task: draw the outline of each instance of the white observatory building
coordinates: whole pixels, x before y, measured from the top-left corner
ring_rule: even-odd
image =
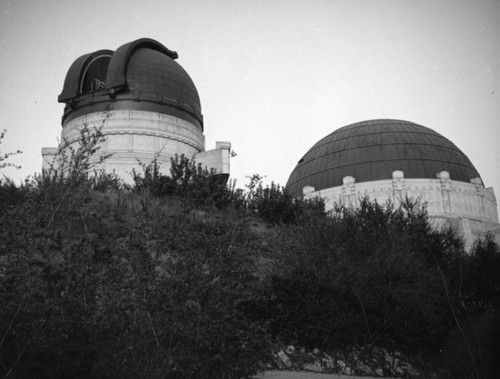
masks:
[[[86,125],[96,128],[102,126],[105,139],[96,155],[105,154],[111,156],[97,169],[104,169],[109,172],[113,171],[127,181],[132,181],[131,170],[139,168],[139,161],[148,164],[156,157],[163,173],[169,174],[171,156],[183,154],[208,168],[214,168],[218,174],[229,176],[231,143],[217,141],[215,149],[206,152],[203,119],[198,91],[189,75],[176,61],[178,54],[152,39],[140,39],[120,46],[117,50],[101,50],[86,54],[76,59],[69,69],[58,101],[65,104],[62,120],[61,144],[77,144],[80,138],[79,129]],[[47,169],[53,164],[57,164],[58,148],[42,148],[43,168]]]
[[[327,210],[332,208],[334,203],[356,205],[360,198],[367,196],[371,199],[383,203],[389,199],[396,204],[403,198],[408,197],[426,202],[430,219],[436,227],[449,226],[456,230],[464,239],[468,248],[477,237],[491,232],[498,239],[500,232],[496,198],[493,189],[485,187],[480,175],[466,155],[449,140],[431,129],[408,121],[384,119],[361,122],[346,126],[336,130],[316,143],[300,160],[291,174],[286,185],[288,192],[295,196],[305,195],[306,198],[320,197],[325,200]]]

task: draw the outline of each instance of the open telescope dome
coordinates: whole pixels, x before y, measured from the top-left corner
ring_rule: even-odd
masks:
[[[62,119],[61,142],[58,147],[42,147],[43,170],[59,169],[64,162],[64,157],[73,149],[78,149],[84,141],[83,130],[102,132],[99,144],[90,158],[93,171],[113,173],[128,183],[133,181],[132,171],[140,172],[144,164],[155,161],[163,175],[169,175],[172,160],[179,156],[184,156],[216,172],[223,181],[228,179],[230,171],[231,143],[227,141],[216,141],[214,148],[206,150],[203,118],[199,94],[191,77],[177,62],[178,54],[151,38],[142,38],[121,45],[116,50],[102,49],[87,53],[77,58],[68,69],[58,101],[65,104]]]
[[[108,110],[134,110],[154,112],[169,115],[183,119],[203,129],[203,121],[199,96],[196,87],[188,74],[175,60],[178,56],[176,52],[170,50],[155,40],[144,38],[130,42],[119,47],[116,51],[108,50],[101,50],[81,56],[72,64],[67,73],[62,92],[57,99],[66,105],[63,117],[63,125],[68,121],[83,115]]]

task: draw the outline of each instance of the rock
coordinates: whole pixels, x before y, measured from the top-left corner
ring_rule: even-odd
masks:
[[[357,365],[358,370],[363,374],[367,376],[371,374],[372,374],[372,369],[368,366],[361,362],[358,362]]]
[[[420,375],[419,371],[418,371],[412,367],[411,367],[406,370],[406,373],[413,377],[414,376],[418,376]]]
[[[286,354],[291,355],[295,353],[295,347],[293,345],[289,345],[285,350]]]
[[[353,373],[351,368],[349,367],[345,367],[344,372],[346,375],[352,375],[352,373]]]
[[[292,367],[292,363],[289,357],[281,350],[277,353],[277,355],[279,359],[278,363],[280,366],[284,366],[286,368],[290,368]]]
[[[421,374],[415,369],[414,369],[410,363],[403,361],[402,360],[397,368],[403,370],[405,374],[407,374],[411,376],[417,376]]]
[[[319,349],[315,348],[314,350],[313,348],[313,353],[314,355],[318,355],[319,353]]]
[[[337,360],[337,363],[336,361],[338,368],[339,366],[342,370],[346,367],[346,363],[341,360]]]
[[[320,363],[319,362],[315,362],[313,363],[307,363],[303,365],[303,369],[306,371],[315,372],[319,373],[324,371]]]
[[[383,377],[384,375],[384,373],[382,369],[380,368],[378,368],[374,370],[376,375],[380,377]]]
[[[403,376],[405,373],[405,371],[400,367],[398,367],[394,370],[397,375],[399,375]]]
[[[384,356],[385,360],[389,367],[393,367],[394,362],[394,358],[385,351],[384,354]]]
[[[302,354],[305,354],[306,350],[306,349],[302,347],[300,350],[301,355]]]
[[[326,354],[324,354],[324,358],[322,360],[323,365],[326,369],[330,370],[334,368],[334,361],[332,357]]]
[[[407,368],[411,368],[411,364],[405,361],[401,361],[399,365],[401,368],[405,369]]]

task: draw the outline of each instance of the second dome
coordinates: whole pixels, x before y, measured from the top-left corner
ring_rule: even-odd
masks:
[[[451,179],[469,183],[471,179],[481,177],[476,169],[464,153],[449,140],[431,129],[408,121],[384,119],[355,123],[336,130],[316,143],[300,160],[290,176],[286,185],[287,190],[294,196],[300,196],[305,186],[313,187],[317,190],[341,186],[344,177],[349,176],[354,177],[357,183],[388,179],[392,179],[392,173],[397,170],[403,171],[406,178],[424,178],[435,179],[438,172],[448,171]]]

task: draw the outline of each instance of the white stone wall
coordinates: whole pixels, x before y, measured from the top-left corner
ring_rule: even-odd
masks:
[[[58,155],[58,148],[52,147],[44,147],[46,148],[42,148],[42,169],[45,170],[53,169],[57,170],[58,168],[57,153]]]
[[[448,172],[443,172],[438,174],[436,179],[406,179],[402,171],[394,171],[393,179],[358,183],[351,177],[344,177],[342,186],[317,191],[312,187],[304,187],[304,194],[306,198],[322,197],[325,201],[327,210],[331,210],[335,203],[356,206],[360,198],[367,196],[371,199],[383,203],[389,199],[396,205],[405,197],[421,200],[427,204],[429,216],[436,227],[449,226],[454,226],[465,239],[467,247],[471,245],[474,239],[488,232],[498,230],[499,224],[496,199],[492,188],[484,188],[479,178],[471,179],[470,183],[450,180]]]
[[[194,157],[195,161],[201,163],[203,167],[211,168],[215,169],[217,173],[228,174],[230,173],[231,142],[216,142],[216,147],[215,149],[198,153]]]
[[[140,163],[149,164],[155,157],[160,165],[162,173],[169,175],[170,157],[183,154],[189,158],[194,157],[204,166],[215,169],[222,173],[229,173],[230,143],[222,143],[213,150],[205,153],[205,138],[200,128],[184,120],[171,116],[159,113],[143,111],[114,110],[116,111],[94,113],[75,118],[64,125],[61,136],[61,144],[68,144],[76,148],[80,140],[79,130],[86,125],[92,128],[103,127],[102,131],[106,138],[101,145],[96,160],[100,154],[111,155],[97,169],[103,168],[107,171],[114,171],[127,182],[131,182],[132,178],[131,173],[133,169],[141,170]],[[43,160],[43,169],[48,169],[57,152],[57,148],[43,148],[42,152]]]

